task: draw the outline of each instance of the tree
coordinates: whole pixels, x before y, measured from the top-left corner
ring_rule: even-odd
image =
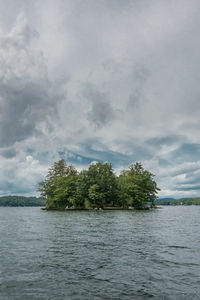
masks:
[[[84,207],[88,205],[86,205],[88,198],[89,185],[88,178],[88,174],[87,170],[82,170],[78,175],[77,177],[76,186],[75,206],[79,208],[84,208]]]
[[[89,194],[89,206],[97,208],[99,208],[103,207],[104,200],[105,200],[104,196],[105,196],[103,192],[102,193],[100,186],[98,184],[94,184],[90,186],[88,196]]]
[[[124,170],[119,177],[120,193],[120,198],[124,207],[130,205],[136,208],[144,208],[146,205],[155,206],[156,195],[159,190],[155,181],[153,180],[154,176],[153,174],[143,168],[142,164],[138,162],[130,166],[129,170]]]
[[[97,205],[96,207],[113,206],[117,195],[116,191],[117,187],[116,177],[113,171],[111,164],[105,163],[103,164],[99,162],[98,163],[90,165],[90,166],[87,173],[87,178],[89,187],[88,198],[89,201],[92,206]]]
[[[61,177],[65,176],[68,171],[69,173],[69,167],[67,167],[67,165],[64,159],[59,160],[58,162],[54,162],[54,165],[53,166],[49,168],[47,176],[46,176],[49,181],[54,180],[55,177]]]
[[[43,182],[40,182],[38,191],[40,192],[41,198],[45,199],[47,208],[63,208],[67,206],[72,206],[75,200],[77,173],[76,169],[71,165],[67,166],[66,162],[63,160],[59,160],[59,161],[54,163],[54,164],[48,171],[46,178]]]

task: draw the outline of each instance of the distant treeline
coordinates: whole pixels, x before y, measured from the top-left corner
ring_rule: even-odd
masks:
[[[163,198],[165,199],[157,199],[156,201],[156,205],[174,205],[172,206],[179,205],[200,205],[200,198],[185,198],[177,199],[165,198],[167,199]]]
[[[33,197],[15,196],[3,196],[1,197],[0,198],[0,206],[11,206],[16,207],[21,206],[19,207],[28,206],[43,206],[45,205],[44,200],[43,200],[39,198]]]

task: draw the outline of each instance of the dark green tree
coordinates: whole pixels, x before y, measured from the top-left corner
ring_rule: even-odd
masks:
[[[88,200],[87,202],[89,190],[88,172],[87,170],[82,170],[78,175],[76,183],[76,193],[75,202],[75,206],[79,208],[84,208],[86,205],[87,207]]]
[[[143,168],[142,164],[138,162],[130,166],[129,170],[124,170],[120,176],[119,175],[118,183],[120,191],[120,198],[123,206],[132,206],[136,208],[143,208],[148,205],[155,206],[155,201],[157,197],[157,193],[159,190],[155,181],[154,180],[154,175],[148,171]]]
[[[117,186],[116,177],[113,171],[111,164],[97,162],[99,163],[91,164],[90,166],[87,173],[87,177],[89,188],[88,195],[88,199],[91,206],[95,207],[114,206],[117,195]]]
[[[63,208],[67,206],[72,206],[75,201],[76,187],[77,173],[76,169],[71,165],[67,166],[66,162],[64,160],[60,160],[54,164],[49,170],[45,180],[39,183],[39,187],[38,191],[40,192],[41,198],[45,199],[47,208]]]

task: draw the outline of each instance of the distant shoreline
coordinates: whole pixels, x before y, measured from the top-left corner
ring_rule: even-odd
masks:
[[[168,198],[161,198],[156,200],[155,203],[156,205],[171,206],[189,206],[193,205],[197,206],[200,205],[200,198],[198,197],[194,198],[182,198],[178,199]]]
[[[41,207],[45,206],[45,201],[39,198],[35,197],[16,196],[12,195],[14,196],[8,195],[10,196],[1,196],[0,199],[0,207]]]
[[[162,207],[156,206],[154,207],[137,208],[129,207],[131,208],[114,207],[96,208],[50,208],[42,207],[41,210],[52,211],[68,211],[66,212],[73,211],[128,211],[141,210],[139,211],[147,210],[158,209]]]

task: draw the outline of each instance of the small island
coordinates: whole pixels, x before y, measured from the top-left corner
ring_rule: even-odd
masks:
[[[101,163],[99,162],[91,164],[87,170],[83,170],[79,172],[71,165],[67,165],[64,159],[61,159],[50,168],[44,181],[40,182],[38,190],[40,193],[40,198],[45,200],[45,210],[81,210],[124,209],[149,209],[155,207],[155,202],[159,189],[152,173],[144,169],[141,163],[136,162],[135,164],[130,166],[128,170],[123,170],[119,176],[116,175],[110,163]]]

